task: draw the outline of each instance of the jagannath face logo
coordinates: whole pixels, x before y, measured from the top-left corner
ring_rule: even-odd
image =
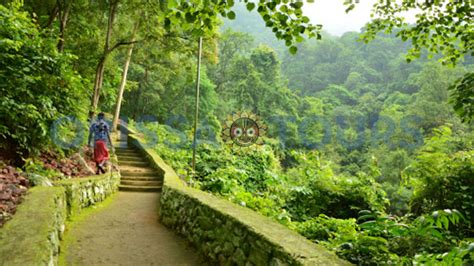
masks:
[[[266,125],[261,121],[259,117],[251,113],[247,112],[239,112],[235,114],[228,117],[224,124],[222,132],[222,137],[225,142],[231,145],[236,145],[240,147],[249,147],[255,144],[260,145],[264,144],[262,136],[263,137],[267,130]]]

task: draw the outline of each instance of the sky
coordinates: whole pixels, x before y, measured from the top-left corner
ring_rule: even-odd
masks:
[[[339,36],[348,31],[358,31],[371,19],[370,15],[373,4],[378,0],[359,0],[359,2],[354,9],[347,14],[345,12],[346,7],[343,5],[344,0],[314,0],[314,3],[309,3],[305,2],[303,9],[304,14],[310,18],[313,24],[322,24],[324,30],[334,35]],[[414,17],[414,12],[409,12],[411,13],[406,15],[409,22],[412,22]]]

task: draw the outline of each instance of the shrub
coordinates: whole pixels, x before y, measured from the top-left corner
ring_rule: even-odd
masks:
[[[410,203],[411,211],[418,215],[431,212],[440,209],[458,209],[469,221],[470,226],[462,228],[462,234],[472,237],[474,234],[472,230],[472,225],[474,222],[474,153],[473,149],[456,151],[457,142],[449,127],[441,127],[440,129],[436,129],[432,138],[428,139],[425,145],[418,154],[415,161],[404,171],[404,177],[407,182],[414,187],[414,193]]]
[[[66,53],[59,53],[56,48],[57,40],[48,38],[42,35],[36,23],[32,21],[27,13],[20,11],[18,3],[7,7],[0,5],[0,67],[0,122],[0,139],[4,150],[15,150],[18,157],[26,158],[28,154],[37,152],[45,146],[52,143],[49,139],[49,127],[54,120],[64,115],[84,113],[83,108],[84,91],[81,84],[81,78],[71,69],[71,62],[75,57]]]
[[[329,165],[325,165],[322,161],[318,153],[314,152],[308,153],[300,153],[299,166],[287,171],[288,179],[294,180],[290,190],[285,208],[291,213],[295,220],[300,221],[308,220],[321,214],[325,214],[332,217],[341,218],[346,218],[357,217],[358,211],[366,209],[377,210],[382,211],[387,201],[385,193],[373,177],[361,172],[355,177],[339,176],[334,174]]]

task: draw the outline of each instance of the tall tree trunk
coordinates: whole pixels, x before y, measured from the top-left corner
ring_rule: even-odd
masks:
[[[50,28],[52,25],[54,21],[58,15],[59,11],[59,3],[57,2],[50,14],[48,20],[45,25],[42,26],[42,28]]]
[[[144,76],[138,87],[138,89],[136,93],[134,94],[135,98],[135,102],[133,110],[133,118],[135,121],[137,117],[139,112],[140,100],[142,92],[142,86],[148,82],[148,68],[149,67],[145,66]]]
[[[105,69],[105,63],[107,58],[111,51],[110,44],[113,28],[119,0],[117,0],[110,3],[108,23],[106,37],[104,45],[104,50],[101,58],[96,69],[96,73],[95,77],[94,88],[93,87],[94,93],[91,101],[92,109],[89,115],[92,117],[97,109],[99,101],[101,89],[102,88],[104,71]]]
[[[105,57],[101,57],[101,58],[98,65],[96,69],[96,72],[94,84],[94,88],[97,88],[102,86],[102,81],[105,69],[105,62],[106,58]],[[94,89],[94,94],[92,100],[92,105],[96,107],[97,107],[99,99],[100,91],[101,90]]]
[[[63,52],[65,43],[65,31],[70,11],[72,5],[72,1],[70,0],[65,0],[62,6],[59,2],[58,0],[58,4],[60,7],[60,17],[59,15],[60,20],[59,29],[60,39],[57,47],[59,52]]]
[[[132,35],[132,41],[131,39],[132,45],[131,43],[128,49],[125,63],[121,79],[121,81],[119,89],[119,93],[117,99],[115,112],[113,120],[112,129],[114,131],[116,131],[120,114],[121,105],[123,96],[124,89],[127,81],[127,77],[129,66],[129,65],[133,51],[136,34],[138,30],[139,22],[135,23]]]

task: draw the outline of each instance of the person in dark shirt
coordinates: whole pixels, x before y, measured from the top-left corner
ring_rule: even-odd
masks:
[[[110,136],[110,127],[104,119],[104,113],[99,113],[96,122],[92,123],[89,130],[89,134],[88,143],[91,148],[92,146],[91,141],[94,140],[94,160],[97,166],[97,170],[96,174],[104,173],[107,171],[103,168],[108,159],[109,161],[109,153],[107,147],[107,140],[112,147],[112,142]]]

